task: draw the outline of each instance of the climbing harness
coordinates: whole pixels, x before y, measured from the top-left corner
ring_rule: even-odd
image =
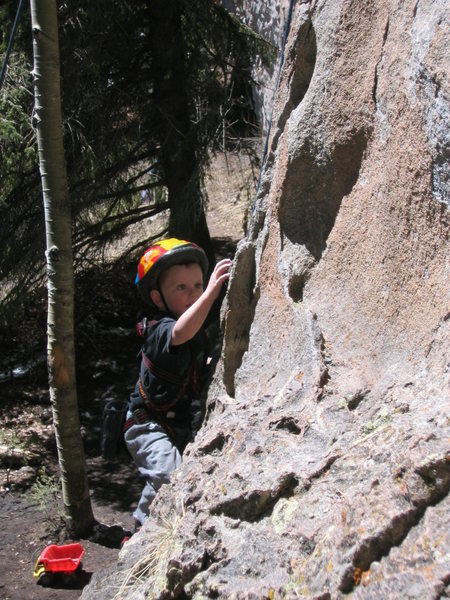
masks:
[[[138,382],[139,397],[143,403],[133,410],[130,417],[126,418],[128,410],[128,402],[116,400],[110,402],[104,407],[101,442],[101,449],[103,458],[110,461],[115,460],[125,432],[134,425],[147,423],[151,421],[155,422],[162,426],[176,445],[176,436],[170,421],[176,416],[175,407],[182,400],[189,388],[195,398],[200,395],[201,388],[198,370],[198,362],[195,358],[183,376],[172,373],[160,367],[150,360],[141,349],[141,371]],[[177,386],[178,390],[173,399],[165,404],[156,404],[152,399],[144,383],[145,374],[146,370],[163,382],[173,386]],[[150,327],[157,324],[157,320],[148,321],[145,317],[136,327],[140,336],[145,337]]]
[[[195,357],[185,374],[183,376],[170,372],[151,361],[141,349],[140,353],[142,358],[141,371],[138,382],[139,394],[143,404],[133,411],[131,417],[126,420],[123,429],[124,432],[134,425],[145,423],[151,421],[156,421],[166,429],[171,437],[174,438],[173,431],[168,421],[175,416],[175,412],[171,410],[180,402],[185,395],[189,386],[194,396],[200,393],[200,387],[198,372],[198,362]],[[153,400],[144,383],[145,369],[160,380],[171,385],[178,386],[178,390],[174,397],[171,401],[164,404],[156,404]],[[136,327],[141,336],[145,336],[149,329],[159,323],[156,320],[148,321],[145,317]]]

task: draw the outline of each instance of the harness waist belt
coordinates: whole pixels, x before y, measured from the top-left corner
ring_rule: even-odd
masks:
[[[142,407],[138,408],[133,411],[131,416],[125,421],[123,428],[123,432],[127,431],[131,427],[136,424],[142,424],[147,423],[153,420],[154,421],[162,424],[161,415],[157,415],[152,411],[151,406],[146,405]],[[168,411],[165,416],[166,419],[173,419],[176,417],[176,413],[173,411]]]
[[[135,409],[130,417],[126,420],[123,428],[123,432],[127,431],[131,427],[136,424],[141,424],[149,422],[151,420],[151,416],[149,412],[144,407]]]

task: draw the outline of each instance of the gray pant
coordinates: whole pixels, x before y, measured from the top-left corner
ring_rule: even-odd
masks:
[[[148,517],[149,507],[161,485],[170,481],[170,473],[182,463],[181,454],[165,430],[157,423],[151,421],[146,423],[133,425],[124,435],[126,444],[138,468],[140,474],[146,481],[137,507],[133,515],[135,520],[142,524]]]

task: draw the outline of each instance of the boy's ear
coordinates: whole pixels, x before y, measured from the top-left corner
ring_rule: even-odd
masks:
[[[150,298],[154,305],[159,309],[164,309],[164,304],[162,301],[161,295],[159,291],[155,289],[151,289],[150,292]]]

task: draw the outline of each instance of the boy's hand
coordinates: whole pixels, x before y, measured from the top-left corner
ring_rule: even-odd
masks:
[[[229,271],[231,267],[232,261],[229,259],[223,259],[216,264],[214,269],[210,277],[205,293],[206,295],[215,300],[219,296],[221,288],[224,282],[228,280],[229,276]]]

